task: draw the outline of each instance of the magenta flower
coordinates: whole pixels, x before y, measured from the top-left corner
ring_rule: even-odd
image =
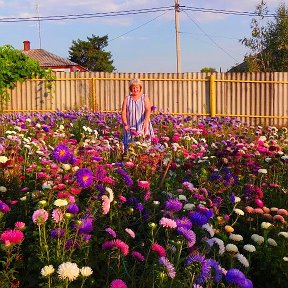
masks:
[[[115,231],[110,227],[109,227],[105,229],[106,232],[110,234],[113,238],[116,238],[117,236]]]
[[[156,252],[159,256],[160,257],[165,257],[166,255],[166,251],[164,247],[159,244],[155,243],[154,242],[151,246],[151,250]]]
[[[76,175],[76,180],[79,186],[83,188],[88,188],[92,185],[93,181],[93,172],[88,168],[81,168],[77,170]]]
[[[125,282],[120,279],[116,279],[112,281],[110,285],[110,288],[128,288],[128,287]]]
[[[32,218],[33,222],[38,225],[44,224],[48,219],[48,212],[42,208],[37,210],[33,213]]]
[[[22,242],[24,238],[24,235],[22,231],[15,229],[8,229],[1,234],[0,239],[5,245],[16,244],[18,244]]]
[[[105,241],[102,245],[102,249],[105,249],[116,248],[120,250],[123,256],[127,256],[129,252],[129,247],[126,243],[119,239],[114,239],[116,240],[109,241]]]
[[[15,229],[20,230],[24,230],[26,228],[26,224],[24,222],[18,221],[16,223],[15,221],[14,227],[15,225]]]
[[[133,251],[131,254],[133,257],[142,262],[146,259],[145,258],[141,253],[137,251]]]
[[[138,184],[139,187],[144,189],[148,189],[150,185],[148,181],[139,181]]]

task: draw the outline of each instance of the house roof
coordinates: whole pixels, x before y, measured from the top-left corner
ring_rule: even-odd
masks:
[[[40,66],[42,67],[71,66],[81,66],[69,60],[56,55],[47,51],[43,49],[31,49],[29,50],[22,50],[22,53],[39,62]]]

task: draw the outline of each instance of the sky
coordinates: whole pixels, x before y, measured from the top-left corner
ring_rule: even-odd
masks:
[[[261,0],[178,0],[180,6],[178,31],[179,39],[178,54],[176,47],[176,26],[174,6],[177,0],[17,0],[0,0],[0,46],[8,44],[17,49],[23,49],[23,41],[30,40],[32,50],[41,48],[64,58],[69,59],[69,51],[73,40],[80,40],[87,41],[87,37],[108,35],[108,46],[103,49],[110,52],[116,72],[167,73],[177,72],[177,54],[179,63],[178,72],[198,72],[205,67],[215,68],[219,72],[226,72],[232,67],[242,62],[246,53],[251,52],[238,40],[251,37],[251,21],[254,16],[244,15],[235,15],[235,13],[223,13],[223,11],[254,12]],[[269,13],[275,13],[281,3],[288,4],[285,0],[265,0]],[[115,16],[120,10],[122,15]],[[22,21],[28,19],[37,21]],[[274,21],[273,17],[267,20]],[[138,13],[152,11],[148,13]]]

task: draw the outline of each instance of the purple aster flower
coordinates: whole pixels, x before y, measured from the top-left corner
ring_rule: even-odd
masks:
[[[183,205],[178,199],[172,198],[174,199],[168,199],[165,203],[165,208],[168,210],[175,212],[177,212],[181,210]]]
[[[110,234],[113,238],[116,238],[117,236],[115,231],[110,227],[109,227],[105,229],[106,232]]]
[[[65,244],[65,247],[67,250],[79,248],[79,243],[74,239],[68,239]]]
[[[190,219],[191,220],[193,224],[197,224],[197,225],[201,226],[208,223],[209,222],[209,218],[204,214],[200,212],[196,211],[195,212],[189,213]]]
[[[0,211],[4,213],[6,213],[10,211],[11,209],[6,203],[2,202],[1,201],[0,199]]]
[[[53,155],[54,159],[58,162],[64,163],[68,163],[71,159],[72,158],[72,154],[69,149],[65,144],[59,144],[54,148]]]
[[[77,226],[76,224],[76,228],[79,229],[78,233],[81,234],[87,234],[93,231],[93,220],[92,218],[89,218],[85,219],[81,219],[81,224]]]
[[[93,172],[88,168],[81,168],[77,170],[76,175],[76,180],[79,186],[83,188],[87,188],[91,186],[93,182]]]
[[[178,228],[183,227],[189,230],[190,229],[192,228],[192,223],[187,217],[184,217],[180,218],[176,218],[175,220]]]
[[[220,264],[215,260],[213,259],[208,259],[206,260],[208,264],[209,266],[210,264],[211,270],[210,268],[210,273],[211,275],[218,284],[221,281],[222,277],[222,272]]]
[[[165,267],[167,271],[168,276],[173,279],[174,277],[175,279],[176,273],[175,269],[174,267],[169,260],[165,257],[160,257],[159,259],[159,263]]]
[[[133,185],[133,181],[132,179],[124,169],[120,168],[119,168],[115,170],[116,173],[122,176],[123,179],[127,186],[129,187]]]
[[[238,286],[246,280],[245,274],[238,269],[234,268],[228,270],[225,276],[226,281],[229,283],[238,285]]]
[[[186,266],[192,266],[191,268],[193,269],[193,273],[197,273],[196,280],[195,278],[195,283],[198,284],[202,285],[203,284],[208,280],[210,273],[210,266],[208,262],[206,261],[204,256],[199,254],[194,254],[196,255],[191,255],[187,257],[186,262]]]
[[[222,176],[221,175],[217,173],[214,173],[210,175],[210,180],[213,181],[218,181],[222,180]]]
[[[253,288],[253,284],[251,280],[246,278],[242,283],[241,281],[241,285],[239,282],[239,288]]]
[[[186,238],[189,243],[189,247],[191,247],[195,245],[196,241],[196,235],[194,231],[186,229],[187,228],[181,227],[177,227],[177,232],[181,235],[182,235]]]
[[[61,228],[55,228],[57,229],[53,229],[50,233],[51,238],[61,238],[63,237],[65,233],[65,229]]]
[[[66,212],[70,213],[75,215],[76,214],[79,212],[79,208],[77,204],[73,203],[69,204],[68,203],[66,210]]]

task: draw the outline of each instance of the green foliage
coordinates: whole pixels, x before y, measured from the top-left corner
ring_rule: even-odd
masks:
[[[288,71],[288,45],[287,47],[288,39],[288,11],[284,3],[280,5],[275,15],[274,23],[273,21],[264,22],[268,12],[266,4],[263,0],[256,7],[255,13],[257,14],[257,17],[253,18],[251,22],[251,38],[246,38],[240,39],[240,42],[252,51],[246,55],[244,59],[245,64],[237,67],[235,67],[231,70],[238,72],[238,70],[241,72],[284,72]]]
[[[114,60],[110,60],[112,56],[110,52],[107,52],[103,50],[108,44],[108,36],[99,37],[99,36],[92,35],[92,37],[87,37],[88,41],[84,41],[79,39],[77,41],[73,40],[69,52],[70,57],[68,58],[72,61],[82,66],[87,68],[91,71],[108,72],[113,72],[116,68],[112,65]]]
[[[205,67],[201,69],[200,72],[205,73],[213,73],[218,71],[214,68],[209,67]]]
[[[4,110],[3,109],[3,105],[8,101],[10,96],[9,89],[15,88],[17,81],[23,82],[27,79],[30,79],[40,77],[47,78],[48,81],[50,81],[50,87],[53,76],[50,71],[45,70],[40,67],[38,62],[32,59],[25,55],[19,50],[15,49],[10,45],[5,45],[0,47],[0,111]]]

